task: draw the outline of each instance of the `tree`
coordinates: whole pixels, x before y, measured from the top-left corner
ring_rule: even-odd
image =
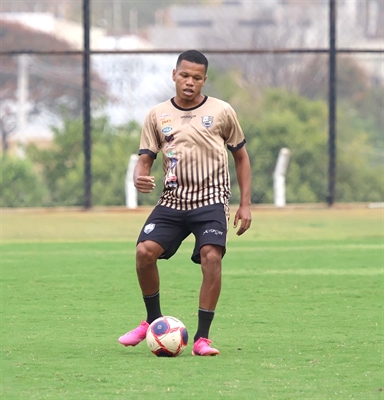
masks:
[[[279,149],[286,146],[292,151],[287,174],[287,201],[292,203],[313,202],[325,202],[327,190],[328,146],[327,121],[327,103],[321,100],[310,101],[302,96],[279,89],[270,89],[255,103],[253,115],[242,116],[241,120],[248,140],[248,146],[254,177],[253,202],[273,203],[273,173]],[[338,110],[339,118],[339,128],[336,193],[337,201],[342,202],[365,201],[381,201],[384,191],[381,182],[380,167],[371,164],[371,156],[374,150],[369,141],[367,132],[363,130],[364,124],[356,115],[351,119],[350,108]]]
[[[253,203],[273,203],[273,174],[279,150],[283,147],[288,147],[292,152],[287,174],[287,201],[292,203],[299,202],[325,202],[328,179],[328,108],[326,100],[310,100],[300,95],[281,88],[255,91],[243,84],[241,73],[234,72],[219,74],[210,69],[210,82],[206,85],[212,85],[215,95],[229,102],[237,112],[247,139],[247,147],[251,162],[254,179],[253,184]],[[370,138],[374,130],[371,118],[363,118],[358,110],[349,103],[341,101],[338,108],[337,173],[336,191],[337,201],[382,201],[383,189],[381,181],[382,165],[377,158],[377,150]],[[239,198],[238,188],[234,184],[232,201],[237,202]],[[232,181],[236,180],[233,165],[230,159]]]
[[[83,174],[82,123],[81,119],[74,119],[66,117],[63,128],[54,128],[54,135],[52,147],[48,149],[40,149],[33,145],[27,146],[27,155],[42,172],[43,179],[49,190],[49,197],[46,205],[55,206],[79,206],[83,204],[84,191]],[[125,205],[125,190],[124,185],[127,166],[131,153],[137,153],[139,142],[139,136],[140,128],[136,122],[131,122],[124,126],[116,128],[111,125],[106,117],[102,116],[92,120],[92,181],[93,185],[92,189],[93,203],[97,205]]]
[[[39,115],[58,116],[64,107],[73,118],[81,115],[82,105],[82,58],[78,55],[72,56],[42,55],[28,56],[27,64],[24,71],[19,71],[18,57],[4,55],[0,67],[0,126],[3,148],[3,152],[7,151],[9,135],[17,128],[17,113],[21,106],[26,109],[26,116],[29,121],[35,119]],[[73,50],[70,45],[48,34],[30,29],[18,23],[2,20],[0,43],[3,51],[39,50],[66,51]],[[96,73],[92,73],[92,98],[95,105],[103,101],[106,95],[106,87],[104,82]],[[24,88],[28,93],[26,104],[18,104],[17,92],[20,81],[20,74],[27,74],[28,87]]]
[[[344,55],[338,57],[337,68],[337,95],[339,107],[345,111],[350,110],[359,126],[364,125],[362,128],[367,132],[367,139],[372,145],[375,150],[372,156],[378,166],[382,164],[384,160],[383,121],[384,98],[383,93],[383,84],[373,76],[370,76],[366,70],[351,56]],[[309,99],[322,99],[326,100],[328,95],[328,87],[327,60],[325,57],[315,56],[308,62],[301,78],[298,82],[298,92]],[[344,133],[339,128],[337,132]]]
[[[1,163],[0,184],[0,207],[21,207],[44,206],[47,198],[48,192],[47,188],[44,184],[40,176],[32,164],[29,160],[22,160],[9,156],[3,158]]]

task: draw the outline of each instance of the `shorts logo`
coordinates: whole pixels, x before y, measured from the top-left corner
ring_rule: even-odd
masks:
[[[208,234],[220,235],[220,236],[223,235],[223,232],[215,229],[207,229],[209,230],[205,230],[203,233],[203,235]]]
[[[144,233],[148,234],[154,230],[155,226],[155,224],[151,223],[149,224],[147,224],[144,228]]]
[[[169,126],[167,126],[162,129],[162,133],[166,135],[170,133],[171,132],[173,128]]]
[[[214,118],[215,117],[206,115],[201,117],[202,125],[207,128],[211,127],[213,124],[213,120]]]

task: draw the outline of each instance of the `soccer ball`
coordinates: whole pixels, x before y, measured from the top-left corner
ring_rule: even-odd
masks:
[[[184,324],[176,318],[171,316],[164,316],[157,319],[150,324],[147,330],[146,337],[146,341],[149,348],[152,353],[159,357],[175,357],[182,353],[188,342],[188,333]]]

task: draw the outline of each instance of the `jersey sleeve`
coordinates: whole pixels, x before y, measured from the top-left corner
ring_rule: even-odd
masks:
[[[153,108],[147,115],[145,119],[143,124],[140,142],[139,150],[138,155],[147,154],[156,159],[157,155],[160,150],[161,146],[159,134],[157,129],[156,114],[155,110]]]
[[[226,111],[226,120],[224,126],[225,126],[224,135],[226,145],[228,149],[232,152],[234,152],[244,146],[246,142],[244,134],[237,117],[236,113],[232,107],[228,104]]]

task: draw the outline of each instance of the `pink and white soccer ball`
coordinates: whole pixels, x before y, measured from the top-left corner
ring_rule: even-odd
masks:
[[[175,357],[181,354],[187,345],[188,343],[188,333],[184,324],[177,318],[170,316],[164,316],[157,319],[150,324],[147,330],[146,341],[149,348],[152,353],[159,357]]]

